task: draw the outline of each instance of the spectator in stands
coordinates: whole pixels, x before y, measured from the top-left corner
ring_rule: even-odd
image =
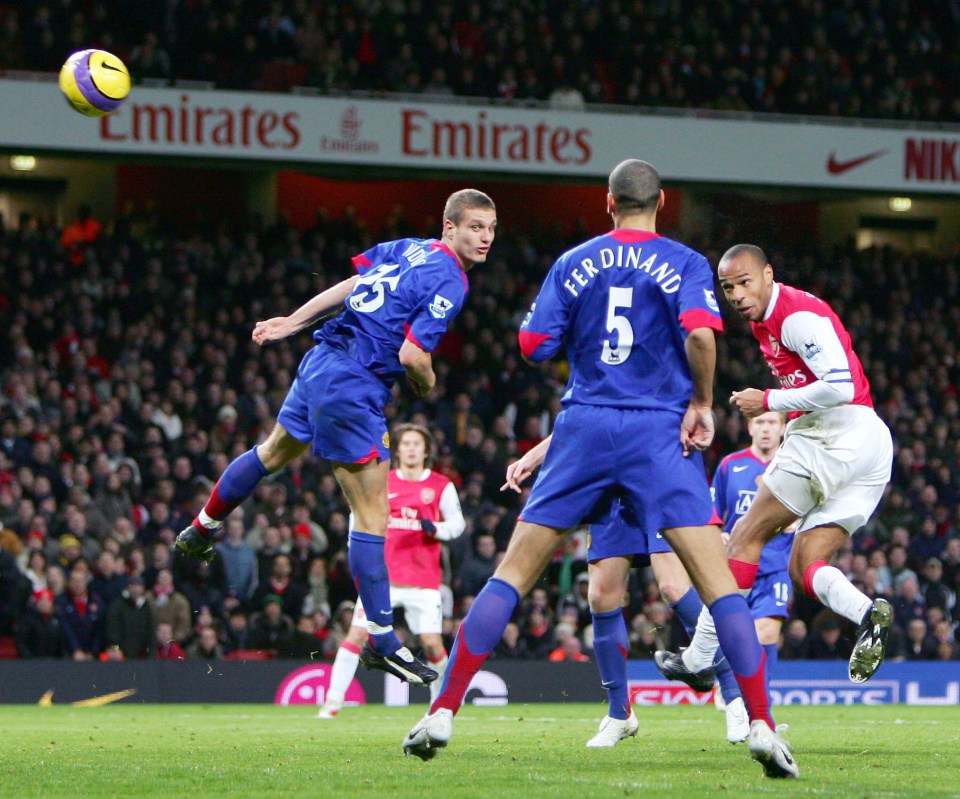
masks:
[[[250,635],[248,639],[249,648],[267,651],[275,653],[280,649],[286,646],[292,635],[294,626],[289,616],[285,615],[283,609],[283,599],[275,594],[268,594],[263,598],[262,611],[252,617]]]
[[[80,267],[85,263],[87,249],[97,243],[103,232],[103,224],[93,216],[91,207],[87,204],[81,204],[78,208],[75,218],[64,227],[61,238],[62,245],[65,250],[70,261],[74,267]]]
[[[172,73],[170,57],[166,50],[160,44],[157,34],[149,30],[144,36],[141,42],[131,51],[127,61],[128,68],[133,78],[138,81],[143,79],[166,80],[170,79]]]
[[[525,640],[521,638],[519,626],[514,622],[509,622],[505,628],[501,638],[491,654],[491,658],[505,660],[527,660],[529,656]]]
[[[907,576],[900,582],[900,586],[893,600],[894,620],[901,630],[905,631],[910,621],[914,619],[923,619],[926,614],[926,607],[919,589],[917,579],[911,576]]]
[[[291,557],[286,554],[279,554],[273,559],[269,576],[266,582],[258,586],[253,597],[253,605],[261,608],[268,596],[280,598],[283,614],[293,619],[298,619],[303,611],[303,605],[306,594],[304,584],[293,578]]]
[[[164,660],[181,660],[185,658],[185,652],[178,642],[174,639],[171,625],[165,621],[156,625],[156,658]]]
[[[222,560],[226,583],[227,594],[236,597],[240,602],[245,604],[251,601],[257,588],[259,578],[256,552],[244,541],[245,532],[243,510],[239,508],[230,514],[224,525],[225,533],[223,541],[215,546]]]
[[[947,621],[953,619],[956,605],[956,592],[943,582],[943,564],[939,558],[931,557],[924,563],[923,572],[924,581],[921,593],[925,607],[929,610],[931,608],[938,608],[942,610]]]
[[[467,596],[476,596],[486,582],[494,573],[496,566],[495,558],[496,554],[496,544],[492,533],[486,532],[476,537],[475,552],[461,567],[457,575],[457,586],[461,594]]]
[[[936,642],[929,636],[926,622],[921,618],[915,618],[910,620],[906,626],[906,660],[933,660],[936,656]]]
[[[33,593],[33,598],[17,625],[17,650],[21,658],[58,658],[64,655],[64,638],[59,618],[54,612],[54,598],[52,592],[47,589],[42,589]]]
[[[152,656],[156,638],[156,624],[151,606],[146,597],[143,579],[139,576],[133,576],[129,580],[121,595],[115,598],[107,608],[106,629],[106,652],[109,659],[142,659]]]
[[[170,624],[173,639],[183,646],[192,635],[191,607],[185,596],[175,589],[171,569],[162,569],[158,574],[155,584],[147,595],[147,599],[151,606],[157,625],[164,624]]]
[[[74,569],[69,576],[66,592],[56,599],[55,608],[66,642],[66,654],[77,661],[97,659],[104,648],[104,627],[106,610],[100,597],[88,591],[88,580],[86,572],[81,569]]]
[[[809,652],[811,658],[819,660],[847,660],[852,648],[847,640],[841,637],[840,625],[835,616],[829,614],[820,616],[819,620],[814,625],[814,631],[811,638]]]
[[[187,655],[189,659],[210,660],[218,660],[224,657],[223,649],[220,643],[216,629],[208,625],[201,627],[195,641],[187,648]]]
[[[225,653],[229,655],[232,651],[248,649],[249,627],[247,613],[240,607],[236,607],[228,613],[226,625],[223,636],[223,644]]]

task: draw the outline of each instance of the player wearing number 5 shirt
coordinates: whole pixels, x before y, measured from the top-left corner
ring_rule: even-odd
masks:
[[[213,558],[212,537],[230,511],[252,494],[260,480],[311,448],[312,454],[329,460],[357,523],[350,535],[349,563],[367,614],[370,637],[361,659],[368,668],[380,668],[416,685],[435,681],[437,673],[414,658],[395,636],[384,552],[388,506],[389,441],[383,411],[397,377],[405,374],[419,394],[426,394],[436,381],[430,355],[463,305],[468,289],[467,270],[485,261],[496,231],[496,212],[492,200],[479,190],[463,189],[448,197],[440,239],[403,239],[380,244],[352,259],[359,274],[320,293],[289,315],[256,323],[252,339],[260,345],[298,333],[323,315],[345,304],[340,313],[313,334],[316,345],[305,354],[269,438],[229,464],[203,508],[178,538],[175,546],[183,553],[206,561]]]
[[[712,607],[726,652],[756,726],[751,731],[751,750],[771,775],[796,776],[798,771],[785,743],[775,734],[764,687],[764,658],[749,611],[724,560],[719,530],[710,524],[713,513],[701,452],[713,439],[712,391],[716,356],[715,334],[722,326],[709,266],[703,255],[656,232],[656,216],[666,199],[657,173],[649,163],[630,158],[610,173],[606,203],[614,228],[562,254],[550,270],[518,337],[523,357],[541,363],[565,349],[571,372],[546,458],[500,565],[474,602],[457,635],[439,697],[404,742],[405,751],[428,760],[451,739],[454,719],[473,677],[499,639],[522,597],[532,586],[571,527],[591,518],[615,496],[632,512],[638,534],[660,529],[684,564],[703,601]],[[629,564],[627,558],[608,558],[590,567],[611,569],[600,582],[616,586],[611,596],[594,602],[595,583],[590,579],[595,635],[610,636],[625,651],[626,634],[621,611],[622,589]],[[635,735],[638,724],[626,702],[619,702],[621,713],[604,721],[615,737]]]
[[[727,250],[718,265],[718,276],[725,296],[739,314],[748,321],[780,389],[749,388],[734,392],[730,400],[745,415],[752,418],[770,410],[787,412],[792,419],[786,428],[783,443],[767,470],[747,513],[735,526],[728,547],[731,568],[742,589],[753,587],[763,545],[792,524],[797,523],[790,563],[790,577],[809,597],[818,599],[835,612],[860,625],[849,665],[849,679],[860,684],[873,676],[883,658],[893,610],[884,599],[871,600],[828,562],[855,531],[866,523],[881,498],[892,469],[892,442],[889,430],[873,409],[869,384],[843,323],[826,303],[808,293],[774,281],[774,271],[761,248],[742,243]],[[684,666],[694,671],[706,665],[707,652],[696,662],[688,661],[688,653],[704,648],[691,646],[684,654]],[[702,616],[696,636],[708,634],[709,621]]]

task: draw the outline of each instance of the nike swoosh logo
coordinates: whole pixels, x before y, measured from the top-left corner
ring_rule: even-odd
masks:
[[[733,471],[736,473],[740,472],[748,468],[746,465],[742,465],[744,466],[737,466],[733,467]]]
[[[98,707],[119,701],[135,694],[137,689],[127,689],[121,691],[110,693],[72,702],[70,705],[80,707]],[[53,706],[53,690],[48,690],[41,697],[38,702],[38,706],[45,707]]]
[[[887,150],[883,149],[852,159],[841,161],[837,161],[835,152],[831,152],[827,164],[827,169],[830,174],[839,175],[860,166],[885,154]]]
[[[400,495],[398,494],[400,493],[388,493],[388,499],[393,499]]]

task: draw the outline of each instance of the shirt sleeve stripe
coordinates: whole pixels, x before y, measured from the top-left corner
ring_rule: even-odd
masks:
[[[689,332],[695,329],[706,327],[722,333],[724,328],[722,319],[709,311],[701,308],[693,308],[685,311],[680,315],[679,320],[681,326]]]

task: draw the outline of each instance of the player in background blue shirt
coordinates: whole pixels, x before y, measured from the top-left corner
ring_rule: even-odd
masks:
[[[722,642],[751,716],[750,750],[769,776],[798,776],[788,745],[774,731],[764,684],[764,656],[746,602],[727,566],[718,529],[710,524],[713,512],[700,452],[713,441],[713,384],[716,355],[715,333],[722,327],[710,269],[703,255],[656,233],[656,215],[665,200],[658,174],[647,162],[630,159],[611,171],[606,202],[615,229],[564,253],[552,267],[519,334],[521,353],[531,362],[545,361],[565,346],[571,374],[548,454],[500,566],[475,600],[458,633],[439,697],[403,742],[405,752],[428,760],[452,738],[453,720],[477,671],[501,636],[523,594],[530,589],[567,532],[617,497],[635,514],[640,530],[661,530],[683,562],[701,597],[710,607]],[[610,557],[601,563],[612,572],[602,583],[618,586],[615,601],[594,617],[595,633],[627,639],[620,607],[628,560]],[[627,717],[609,721],[627,736],[636,724]]]
[[[369,641],[360,658],[366,667],[383,669],[413,684],[427,684],[438,674],[413,657],[395,635],[384,549],[388,515],[387,481],[390,459],[390,443],[383,411],[397,377],[405,374],[418,394],[425,395],[435,384],[431,353],[463,305],[468,290],[467,271],[485,261],[495,236],[497,220],[494,202],[483,192],[467,188],[450,195],[444,208],[442,234],[439,239],[403,239],[380,244],[352,259],[358,273],[310,299],[292,314],[257,322],[252,339],[260,345],[293,335],[344,303],[344,309],[313,335],[316,345],[306,353],[269,438],[232,462],[220,477],[203,509],[177,539],[176,549],[207,562],[213,558],[212,538],[228,514],[251,495],[261,480],[310,448],[314,456],[330,459],[335,475],[351,507],[356,526],[350,533],[349,562],[368,620]]]
[[[728,538],[735,523],[750,507],[766,469],[779,447],[786,424],[785,414],[779,412],[768,412],[747,420],[747,428],[751,438],[751,446],[722,458],[714,475],[711,492],[718,514],[723,521],[724,538]],[[788,616],[792,590],[788,567],[793,540],[792,531],[777,536],[765,545],[761,557],[758,578],[747,599],[756,627],[759,640],[767,655],[768,696],[770,675],[778,660],[777,644],[784,619]],[[745,709],[737,688],[718,676],[725,706],[728,740],[735,742],[744,740],[750,732]]]

